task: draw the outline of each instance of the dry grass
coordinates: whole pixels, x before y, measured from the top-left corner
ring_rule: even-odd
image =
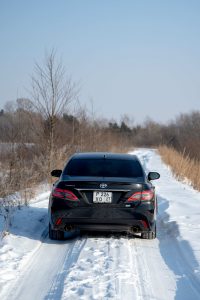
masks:
[[[178,179],[183,180],[188,179],[192,186],[200,191],[200,162],[193,159],[189,158],[189,156],[185,154],[185,150],[181,153],[177,152],[175,149],[166,147],[167,146],[160,146],[159,148],[159,152],[164,162],[172,168],[172,170]]]

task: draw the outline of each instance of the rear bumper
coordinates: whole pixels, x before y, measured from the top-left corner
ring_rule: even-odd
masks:
[[[111,231],[124,232],[122,231],[131,232],[145,232],[153,229],[155,225],[155,216],[154,211],[150,210],[141,211],[139,210],[129,208],[121,209],[110,208],[95,210],[84,208],[67,210],[64,211],[62,210],[50,213],[50,223],[54,229],[67,231],[75,228],[80,230],[95,231]]]
[[[91,231],[104,231],[121,232],[125,232],[123,231],[130,232],[140,232],[149,231],[149,225],[139,220],[132,221],[128,220],[120,221],[122,220],[115,220],[115,222],[111,221],[109,223],[107,219],[106,222],[102,220],[102,222],[94,220],[85,220],[81,222],[80,221],[80,220],[73,219],[69,220],[62,219],[62,224],[58,225],[54,225],[54,229],[69,231],[75,229]]]

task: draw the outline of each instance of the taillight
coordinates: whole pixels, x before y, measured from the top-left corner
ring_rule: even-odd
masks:
[[[128,201],[129,202],[141,200],[141,192],[137,192],[133,194],[132,195],[132,196],[128,198],[127,202]]]
[[[143,201],[147,201],[152,200],[154,196],[154,192],[151,190],[145,190],[147,191],[137,192],[131,195],[133,196],[129,197],[127,201],[129,202],[140,201],[140,200]]]
[[[52,193],[52,196],[63,199],[77,201],[78,199],[76,195],[72,192],[68,190],[57,188],[55,188]]]
[[[146,190],[148,191],[144,191],[142,192],[142,196],[141,200],[147,201],[152,200],[154,196],[154,192],[151,190]]]

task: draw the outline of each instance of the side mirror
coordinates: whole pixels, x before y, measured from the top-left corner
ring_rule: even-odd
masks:
[[[149,181],[159,179],[160,178],[160,174],[157,172],[149,172],[147,177]]]
[[[56,177],[60,177],[62,173],[62,170],[52,170],[51,172],[51,176]]]

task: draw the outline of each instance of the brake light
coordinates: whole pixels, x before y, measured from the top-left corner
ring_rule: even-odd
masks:
[[[78,199],[76,195],[72,192],[68,190],[57,188],[55,188],[52,193],[52,196],[63,199],[77,201]]]
[[[139,201],[139,200],[143,201],[147,201],[152,200],[154,196],[154,192],[151,190],[145,190],[147,191],[137,192],[131,195],[133,196],[129,197],[127,201],[130,202]]]

